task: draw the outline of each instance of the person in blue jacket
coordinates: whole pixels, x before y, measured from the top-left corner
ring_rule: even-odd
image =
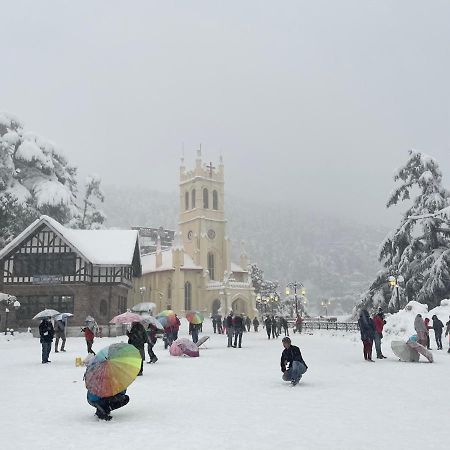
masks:
[[[110,412],[113,410],[118,409],[126,405],[129,401],[129,397],[126,393],[126,390],[125,390],[115,395],[110,397],[100,397],[95,395],[91,392],[87,390],[87,402],[92,406],[96,408],[95,414],[99,419],[103,420],[108,421],[112,419]]]

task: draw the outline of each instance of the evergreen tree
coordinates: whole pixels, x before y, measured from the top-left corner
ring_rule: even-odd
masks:
[[[372,307],[379,305],[393,307],[392,296],[387,284],[389,275],[403,276],[405,282],[403,300],[400,304],[401,308],[408,301],[415,300],[427,304],[432,307],[437,305],[444,298],[450,294],[450,230],[448,219],[440,211],[448,211],[450,193],[442,186],[442,175],[437,160],[420,152],[410,151],[410,156],[406,164],[398,170],[393,179],[399,183],[392,193],[387,203],[387,208],[409,199],[412,203],[405,213],[399,225],[386,238],[382,244],[379,257],[383,267],[363,299],[362,305]]]

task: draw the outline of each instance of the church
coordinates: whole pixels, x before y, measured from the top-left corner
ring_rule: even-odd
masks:
[[[217,314],[226,315],[230,311],[246,314],[251,317],[257,314],[255,293],[247,269],[248,263],[247,256],[242,248],[239,264],[232,262],[230,252],[230,240],[227,234],[227,222],[225,214],[224,168],[222,157],[218,168],[203,163],[201,150],[197,150],[196,166],[191,170],[186,169],[183,157],[180,169],[179,196],[179,221],[172,247],[163,249],[159,239],[155,252],[141,255],[142,269],[142,277],[134,278],[132,288],[129,293],[128,303],[129,307],[141,302],[152,302],[156,304],[156,312],[171,307],[179,316],[190,310],[202,311],[204,315]]]

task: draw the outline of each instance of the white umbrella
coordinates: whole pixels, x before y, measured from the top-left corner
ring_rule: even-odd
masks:
[[[419,361],[419,353],[414,349],[409,346],[403,341],[391,341],[391,348],[393,352],[401,361],[408,362],[415,362]]]
[[[131,309],[131,311],[140,313],[141,312],[149,312],[153,311],[156,307],[156,304],[149,302],[144,302],[134,305]]]
[[[58,321],[59,320],[64,320],[68,318],[73,316],[73,314],[71,313],[62,313],[54,317],[54,320]]]
[[[53,309],[45,309],[34,316],[33,319],[41,319],[45,317],[52,317],[56,316],[60,314],[59,312]]]
[[[158,330],[164,331],[164,328],[158,320],[157,320],[152,316],[145,314],[147,315],[142,315],[141,319],[141,323],[147,326],[150,324],[154,325]]]

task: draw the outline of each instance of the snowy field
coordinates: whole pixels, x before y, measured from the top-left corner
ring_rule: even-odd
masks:
[[[159,341],[154,350],[160,359],[156,365],[145,364],[143,377],[139,377],[129,388],[130,404],[112,413],[112,422],[102,422],[94,417],[94,409],[87,404],[83,378],[84,368],[75,367],[75,357],[86,355],[84,338],[68,338],[67,353],[50,354],[51,364],[41,365],[39,340],[22,335],[6,340],[4,335],[0,337],[0,375],[2,382],[2,404],[0,415],[2,449],[94,448],[101,449],[153,448],[166,449],[279,449],[283,448],[324,449],[443,449],[448,447],[448,428],[450,355],[446,353],[447,340],[442,351],[433,351],[435,363],[400,363],[385,342],[384,351],[389,358],[370,363],[364,361],[359,336],[355,334],[345,336],[322,332],[293,338],[294,344],[299,344],[309,369],[297,387],[282,382],[279,361],[282,348],[281,339],[268,341],[265,332],[244,334],[242,349],[226,348],[226,337],[212,334],[199,358],[171,357]],[[98,350],[111,343],[123,341],[124,337],[96,339],[94,349]]]

